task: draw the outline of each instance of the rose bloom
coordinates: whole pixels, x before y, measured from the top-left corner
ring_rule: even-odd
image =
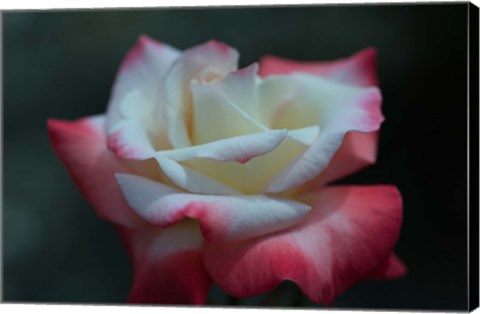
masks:
[[[377,86],[374,49],[366,49],[348,58],[330,62],[302,62],[267,56],[258,63],[237,70],[238,51],[222,43],[211,41],[183,52],[142,35],[122,62],[116,78],[106,113],[73,121],[48,120],[48,129],[53,147],[87,200],[93,205],[98,215],[116,225],[125,243],[134,267],[134,277],[129,299],[131,303],[203,304],[213,282],[234,297],[249,297],[271,290],[284,280],[294,281],[306,296],[316,303],[332,304],[334,298],[359,281],[374,278],[389,279],[405,275],[405,265],[392,253],[399,234],[402,217],[402,200],[397,188],[387,185],[354,186],[326,184],[375,163],[379,128],[384,118],[381,113],[381,95]]]

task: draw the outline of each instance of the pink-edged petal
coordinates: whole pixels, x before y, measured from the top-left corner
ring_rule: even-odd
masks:
[[[150,102],[145,106],[154,106],[149,103],[158,101],[159,86],[173,62],[179,56],[180,52],[174,48],[143,35],[138,38],[138,39],[136,43],[126,55],[116,76],[107,110],[107,119],[106,128],[108,129],[119,119],[121,119],[120,106],[125,96],[134,91],[139,90]]]
[[[403,277],[407,274],[408,271],[406,266],[395,253],[392,253],[387,259],[385,263],[370,277],[376,279],[395,279]]]
[[[103,129],[104,121],[104,116],[95,116],[72,121],[65,121],[52,119],[48,120],[48,131],[51,142],[56,153],[67,169],[84,196],[92,205],[99,216],[116,224],[128,227],[134,227],[146,224],[127,204],[115,180],[114,172],[134,173],[132,168],[116,158],[114,154],[106,148],[106,140]]]
[[[367,87],[377,85],[376,60],[376,50],[373,48],[366,48],[347,58],[330,61],[301,61],[288,59],[272,56],[266,56],[261,59],[260,64],[260,69],[259,73],[261,77],[273,75],[283,75],[298,72],[313,74],[329,78],[344,83]]]
[[[248,297],[269,291],[285,280],[294,281],[313,302],[331,304],[335,297],[357,282],[367,278],[382,265],[391,253],[398,236],[402,218],[401,196],[394,186],[370,186],[366,187],[346,186],[324,188],[304,196],[303,200],[308,202],[312,207],[310,213],[298,224],[289,229],[253,239],[231,243],[207,243],[204,250],[205,267],[216,283],[229,294],[239,297]]]
[[[179,55],[179,51],[174,48],[143,35],[141,35],[134,46],[126,55],[117,74],[108,106],[106,120],[106,130],[109,136],[108,143],[111,150],[121,157],[132,159],[144,159],[146,154],[157,149],[168,147],[168,143],[165,133],[163,111],[159,109],[163,107],[161,86],[168,70]]]
[[[168,227],[187,217],[197,219],[200,223],[203,235],[207,241],[236,241],[270,233],[287,228],[299,222],[308,212],[310,207],[302,203],[282,198],[259,195],[235,195],[227,196],[188,194],[151,180],[141,177],[123,174],[117,174],[117,180],[129,204],[138,214],[151,223],[163,227]]]
[[[144,160],[149,158],[156,152],[152,141],[150,137],[149,126],[152,113],[151,110],[146,110],[148,101],[139,90],[135,90],[125,96],[119,106],[119,110],[120,118],[112,126],[108,131],[108,136],[107,145],[110,150],[115,153],[117,157],[137,160]]]
[[[131,229],[123,228],[119,229],[133,263],[134,272],[133,284],[128,299],[128,303],[155,304],[204,304],[212,281],[204,269],[201,254],[203,240],[197,224],[192,221],[185,221],[165,229],[154,227],[138,229]]]
[[[205,44],[194,47],[185,51],[183,55],[177,60],[168,74],[165,84],[165,112],[167,132],[170,142],[174,148],[180,148],[190,146],[191,142],[189,135],[191,131],[192,121],[192,96],[190,90],[192,81],[201,84],[209,84],[224,77],[228,73],[236,69],[238,58],[238,52],[232,48],[222,43],[215,41],[210,41]]]
[[[183,189],[193,193],[223,195],[233,195],[240,194],[237,190],[226,185],[179,163],[172,159],[157,155],[155,158],[164,174],[173,182],[178,186]]]
[[[341,145],[326,168],[322,171],[320,175],[307,184],[306,188],[325,184],[332,181],[345,177],[375,163],[377,155],[378,131],[365,133],[351,131],[346,133],[344,137]]]
[[[283,84],[290,79],[291,85],[295,85],[296,95],[294,103],[281,106],[275,114],[277,118],[272,120],[280,126],[287,126],[295,127],[298,120],[305,125],[311,125],[317,121],[321,131],[312,144],[303,154],[293,161],[275,177],[271,181],[265,191],[270,192],[280,192],[300,185],[318,176],[327,166],[342,143],[345,134],[350,131],[367,132],[377,131],[384,120],[380,110],[381,100],[381,95],[378,88],[358,88],[340,84],[306,75],[293,75],[292,78],[272,77],[271,82],[275,83],[278,79]],[[292,91],[286,91],[287,95],[291,95]]]
[[[170,158],[177,161],[182,161],[191,160],[197,158],[206,158],[221,161],[235,161],[244,163],[257,156],[262,155],[274,149],[284,140],[287,135],[287,130],[273,130],[224,139],[212,142],[206,144],[159,152],[159,155]]]

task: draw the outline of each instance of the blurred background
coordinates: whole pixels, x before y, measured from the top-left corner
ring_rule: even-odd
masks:
[[[142,33],[182,49],[213,39],[223,41],[238,49],[241,55],[240,66],[245,66],[268,54],[303,60],[327,60],[348,56],[363,48],[373,46],[378,50],[378,74],[384,99],[383,110],[386,120],[382,127],[377,164],[341,181],[345,183],[398,185],[404,200],[404,222],[396,251],[409,267],[409,275],[401,280],[363,282],[347,291],[334,302],[334,308],[432,309],[453,310],[467,309],[467,216],[466,207],[467,97],[467,3],[442,5],[394,5],[237,8],[169,9],[108,11],[8,12],[3,14],[3,85],[4,89],[3,194],[3,299],[10,302],[124,303],[129,291],[132,275],[128,259],[113,227],[96,216],[93,210],[84,200],[52,150],[47,136],[46,121],[50,117],[72,119],[105,112],[114,76],[123,56]],[[317,306],[308,301],[293,284],[284,283],[272,293],[245,300],[231,300],[215,286],[210,294],[208,303],[266,306]]]

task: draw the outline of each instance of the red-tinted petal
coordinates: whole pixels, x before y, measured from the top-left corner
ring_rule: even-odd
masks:
[[[126,245],[134,267],[134,275],[133,284],[128,299],[129,303],[156,304],[204,304],[212,281],[204,269],[201,254],[203,240],[197,225],[191,221],[186,221],[165,229],[156,227],[141,229],[129,229],[123,228],[119,229]]]
[[[288,74],[294,72],[300,72],[318,75],[336,80],[340,82],[366,87],[377,85],[376,60],[376,50],[372,48],[368,48],[358,52],[350,57],[342,59],[330,61],[302,61],[294,60],[272,56],[264,56],[260,62],[260,76],[264,77],[272,75],[279,75]]]
[[[85,197],[96,210],[98,215],[114,223],[131,227],[146,224],[127,204],[115,180],[114,173],[118,172],[127,173],[133,173],[132,169],[118,158],[106,148],[106,139],[103,128],[104,116],[95,116],[72,121],[67,121],[51,119],[47,122],[50,139],[54,149]]]
[[[287,228],[299,222],[308,212],[309,206],[299,202],[283,198],[260,195],[206,195],[185,193],[162,184],[142,177],[122,174],[117,174],[116,177],[125,197],[133,209],[142,217],[151,223],[163,227],[170,226],[187,217],[196,219],[200,222],[202,231],[205,238],[210,241],[235,241],[269,233]]]
[[[402,218],[401,199],[398,191],[393,186],[372,186],[368,187],[340,186],[326,188],[305,197],[312,207],[310,214],[299,224],[287,230],[250,240],[233,243],[211,243],[206,245],[204,259],[207,270],[219,286],[232,295],[240,297],[246,297],[263,293],[274,288],[283,280],[291,280],[297,283],[301,289],[313,302],[331,304],[333,299],[355,283],[368,277],[382,266],[384,262],[391,253],[398,236]]]
[[[385,263],[372,275],[372,278],[377,279],[396,279],[402,277],[406,275],[408,271],[406,265],[398,257],[395,253],[392,253],[387,259]]]
[[[377,154],[377,147],[379,132],[369,132],[367,133],[351,131],[345,134],[341,145],[326,168],[322,171],[320,175],[309,182],[306,186],[306,188],[318,186],[336,180],[354,173],[376,162]]]

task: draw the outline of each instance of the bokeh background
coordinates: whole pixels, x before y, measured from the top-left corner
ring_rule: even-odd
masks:
[[[386,120],[382,127],[377,164],[341,181],[345,183],[373,184],[384,183],[398,185],[404,200],[404,222],[396,251],[409,267],[409,276],[399,280],[386,282],[364,282],[347,291],[334,302],[334,307],[351,308],[434,309],[455,310],[466,309],[467,303],[466,121],[467,51],[467,3],[442,5],[320,6],[309,7],[168,9],[91,11],[9,12],[3,14],[3,120],[4,126],[3,157],[3,301],[13,302],[123,303],[127,297],[132,277],[129,261],[113,227],[95,216],[93,209],[86,203],[52,150],[47,136],[46,121],[50,117],[72,119],[104,112],[114,76],[123,56],[141,34],[146,34],[179,48],[184,49],[214,38],[236,47],[241,53],[240,66],[249,65],[266,53],[301,60],[326,60],[349,56],[364,47],[377,47],[380,85],[384,97],[383,110]],[[294,285],[285,283],[272,293],[245,300],[230,299],[215,286],[209,297],[210,304],[316,306],[303,297]]]

